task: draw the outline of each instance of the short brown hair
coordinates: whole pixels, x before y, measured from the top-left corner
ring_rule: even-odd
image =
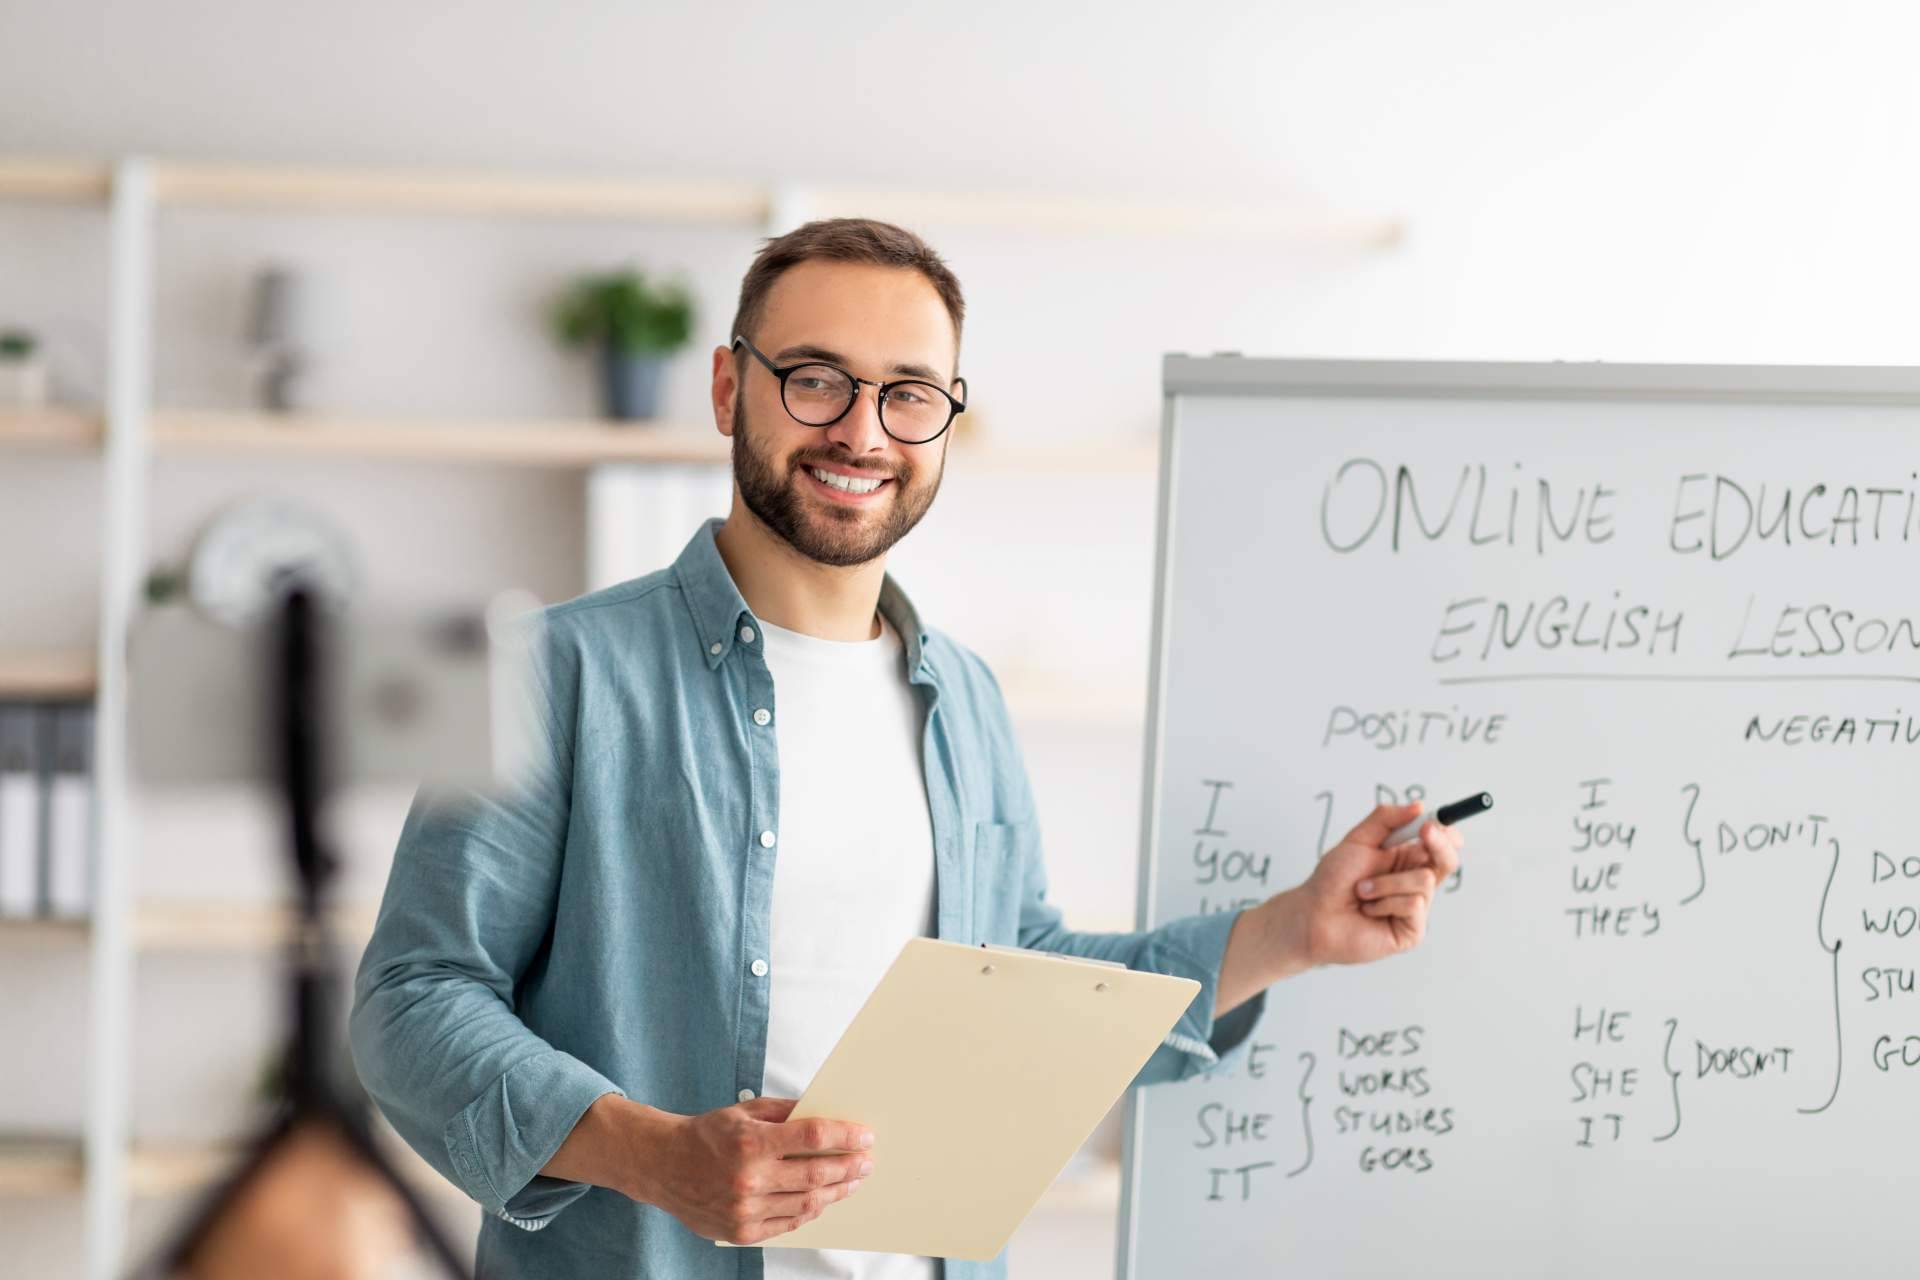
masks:
[[[731,334],[751,337],[763,317],[766,297],[776,280],[791,267],[808,260],[825,260],[905,268],[919,271],[935,289],[949,313],[954,328],[957,356],[965,306],[959,281],[937,252],[918,235],[895,225],[862,217],[815,220],[763,244],[743,279]]]

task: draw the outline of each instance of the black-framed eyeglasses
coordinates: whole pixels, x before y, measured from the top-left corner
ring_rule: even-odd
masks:
[[[876,386],[879,423],[889,436],[904,444],[926,444],[940,437],[967,405],[936,384],[916,379],[882,382],[858,377],[835,365],[814,361],[779,367],[743,336],[735,336],[732,347],[744,346],[765,368],[780,380],[783,405],[792,418],[803,425],[825,428],[839,421],[852,409],[862,384]],[[965,379],[954,379],[965,391]]]

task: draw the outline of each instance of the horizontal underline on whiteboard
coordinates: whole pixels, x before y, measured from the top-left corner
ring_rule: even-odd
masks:
[[[1439,677],[1440,685],[1461,685],[1518,682],[1590,681],[1688,683],[1731,683],[1754,682],[1778,683],[1833,682],[1868,683],[1892,682],[1920,684],[1920,675],[1827,673],[1758,675],[1657,673],[1516,673],[1509,674]]]

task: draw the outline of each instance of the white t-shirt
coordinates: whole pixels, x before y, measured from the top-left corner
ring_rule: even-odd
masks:
[[[770,929],[769,1028],[763,1091],[767,1096],[799,1098],[907,939],[935,933],[933,840],[922,765],[924,710],[906,678],[902,640],[888,623],[879,639],[862,642],[825,641],[764,623],[765,655],[774,683],[781,835],[775,865]],[[935,1280],[938,1264],[932,1259],[851,1251],[771,1248],[764,1251],[766,1280]]]

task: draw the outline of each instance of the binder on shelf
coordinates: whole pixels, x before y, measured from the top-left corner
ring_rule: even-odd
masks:
[[[0,703],[0,919],[38,915],[43,902],[38,774],[39,755],[38,708],[27,703]]]
[[[49,915],[64,918],[80,918],[91,914],[94,876],[92,747],[95,709],[89,704],[75,703],[48,708],[44,715],[51,745],[47,763],[46,841],[48,850],[46,900]]]

